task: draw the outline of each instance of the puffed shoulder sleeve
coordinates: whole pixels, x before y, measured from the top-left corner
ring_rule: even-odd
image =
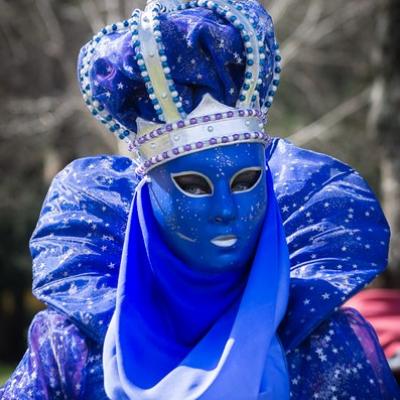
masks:
[[[324,399],[349,400],[363,399],[386,400],[400,400],[400,392],[375,333],[373,329],[356,310],[347,308],[334,312],[329,319],[321,325],[297,348],[288,352],[287,357],[291,379],[291,388],[292,396],[297,399]]]
[[[98,156],[74,161],[55,177],[44,203],[37,226],[30,241],[30,248],[33,261],[33,294],[50,308],[64,314],[92,339],[98,342],[102,341],[114,308],[119,265],[129,209],[138,180],[134,167],[128,158],[116,156]]]
[[[388,224],[376,197],[367,183],[353,168],[329,156],[297,147],[281,139],[276,139],[269,148],[269,166],[273,175],[275,192],[281,209],[282,218],[290,255],[291,275],[289,304],[285,318],[280,328],[280,335],[286,349],[296,347],[337,308],[363,288],[385,269],[387,264],[390,232]]]
[[[5,400],[16,399],[20,400],[37,399],[47,400],[68,399],[84,399],[86,366],[88,355],[88,350],[85,338],[76,326],[69,321],[66,317],[54,311],[46,310],[36,315],[30,326],[28,337],[29,344],[28,349],[17,368],[4,387],[0,391],[0,399]]]

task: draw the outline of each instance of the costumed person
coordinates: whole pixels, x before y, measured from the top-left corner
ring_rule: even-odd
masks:
[[[257,1],[202,0],[194,1],[151,1],[144,12],[135,9],[130,19],[104,28],[82,50],[78,68],[83,97],[92,113],[129,145],[132,157],[104,156],[76,160],[56,177],[51,187],[30,244],[34,263],[33,293],[48,307],[34,318],[29,331],[29,350],[2,391],[1,399],[128,399],[132,400],[379,399],[400,399],[399,392],[373,330],[355,310],[338,308],[384,269],[387,262],[389,229],[378,203],[363,179],[353,169],[330,157],[295,147],[286,141],[270,137],[263,128],[279,82],[280,57],[270,16]]]

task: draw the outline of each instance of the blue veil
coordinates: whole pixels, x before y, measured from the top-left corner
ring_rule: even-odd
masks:
[[[390,384],[393,380],[383,353],[370,349],[378,349],[373,335],[353,333],[353,321],[341,312],[334,311],[383,271],[387,262],[389,229],[379,204],[365,181],[350,167],[328,156],[299,148],[281,139],[275,139],[266,152],[268,164],[273,178],[274,194],[270,195],[270,207],[276,197],[281,214],[289,250],[290,264],[290,295],[285,317],[279,326],[279,335],[286,353],[290,375],[297,380],[300,373],[302,383],[291,387],[294,398],[311,398],[304,395],[325,382],[345,386],[356,398],[371,398],[366,389],[373,389],[374,398],[387,398],[388,393],[397,393]],[[33,260],[34,281],[33,290],[36,297],[77,326],[91,345],[101,350],[115,309],[118,281],[126,272],[120,274],[120,262],[128,224],[133,196],[139,183],[131,161],[125,157],[111,156],[100,156],[76,160],[58,175],[51,186],[30,244]],[[325,342],[324,335],[318,339],[322,329],[329,329],[339,314],[339,326],[334,340],[329,337],[331,348],[343,346],[346,339],[345,354],[330,353],[327,361],[319,365],[314,343]],[[357,379],[353,376],[346,382],[332,374],[339,364],[355,362],[366,363],[372,353],[375,358]],[[89,385],[98,385],[97,391],[103,393],[103,372],[99,365],[96,375],[88,372]],[[368,379],[383,379],[381,386],[369,385]],[[312,351],[314,369],[310,368],[310,362],[303,358]],[[136,249],[146,252],[145,243],[136,243]],[[357,325],[368,332],[368,326],[358,320]],[[148,282],[142,282],[139,289],[149,288]],[[241,385],[245,375],[234,381]],[[64,355],[60,364],[69,365]],[[265,365],[274,365],[271,357]],[[197,313],[193,321],[201,321]],[[243,362],[241,372],[247,372]],[[214,283],[220,291],[225,288]],[[271,371],[264,376],[273,376],[277,380]],[[236,293],[231,289],[232,301]],[[270,347],[268,354],[272,354],[274,347]],[[156,227],[149,222],[148,229]],[[180,313],[179,317],[185,316],[189,313]],[[231,277],[230,286],[236,277]]]
[[[192,270],[175,257],[162,241],[152,211],[146,182],[142,181],[136,190],[128,223],[122,258],[117,291],[116,308],[106,335],[103,356],[106,393],[112,399],[234,399],[289,399],[289,387],[285,356],[276,333],[287,307],[289,284],[289,256],[279,210],[274,193],[271,174],[268,169],[268,206],[265,220],[251,267],[245,272],[227,272],[211,274]]]

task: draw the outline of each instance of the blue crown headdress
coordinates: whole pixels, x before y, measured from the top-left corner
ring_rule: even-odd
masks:
[[[139,174],[144,174],[152,168],[179,156],[207,148],[240,142],[255,142],[268,143],[269,137],[264,130],[266,117],[279,83],[280,67],[280,57],[271,17],[256,0],[244,1],[219,0],[205,1],[151,0],[144,11],[135,9],[130,19],[105,27],[82,49],[78,69],[83,97],[92,114],[120,138],[128,143]]]

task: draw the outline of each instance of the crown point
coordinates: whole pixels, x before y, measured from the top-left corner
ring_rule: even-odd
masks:
[[[230,107],[223,104],[218,101],[210,94],[206,93],[203,97],[199,104],[188,116],[189,120],[191,118],[202,117],[207,115],[211,115],[215,114],[215,110],[218,110],[219,113],[227,112],[231,111],[235,111],[235,108]]]
[[[157,5],[161,6],[161,7],[167,11],[176,10],[179,6],[183,6],[185,3],[184,1],[176,0],[148,0],[146,5],[146,9],[148,9],[152,8]]]

